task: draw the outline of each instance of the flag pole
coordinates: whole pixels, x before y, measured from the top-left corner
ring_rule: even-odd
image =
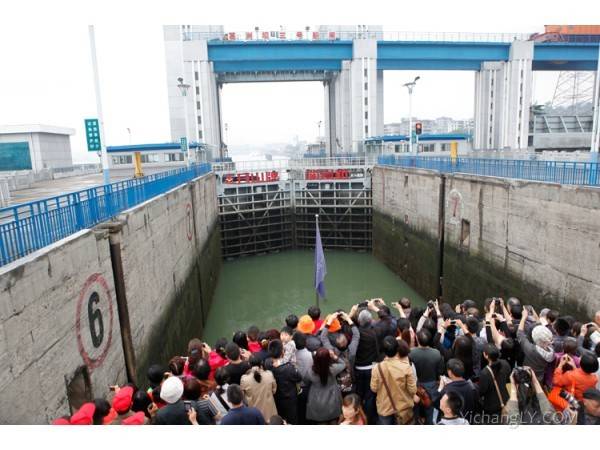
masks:
[[[319,215],[317,214],[315,214],[316,227],[315,231],[315,252],[317,243],[316,241],[316,237],[318,226],[318,219]],[[320,309],[319,297],[319,293],[318,290],[315,290],[316,300],[316,307]]]

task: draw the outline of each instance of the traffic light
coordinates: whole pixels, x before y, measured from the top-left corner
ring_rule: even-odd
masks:
[[[415,125],[415,134],[417,135],[421,135],[422,133],[422,123],[418,122]]]

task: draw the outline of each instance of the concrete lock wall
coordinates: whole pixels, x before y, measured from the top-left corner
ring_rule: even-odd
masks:
[[[585,321],[600,307],[600,231],[596,225],[600,219],[600,189],[456,174],[446,176],[445,186],[443,290],[444,300],[453,303],[470,298],[481,303],[487,296],[515,296],[538,307],[547,305]],[[376,167],[373,173],[373,239],[374,253],[423,295],[429,298],[435,296],[437,287],[439,195],[441,175],[430,171],[410,169]]]
[[[5,267],[0,272],[0,424],[44,424],[63,414],[69,414],[66,386],[73,378],[79,366],[87,366],[94,394],[103,394],[108,386],[124,379],[124,367],[118,325],[119,327],[107,231],[97,232],[85,230]]]
[[[186,353],[188,340],[192,337],[201,337],[205,320],[216,283],[221,262],[220,245],[217,223],[216,180],[213,174],[208,174],[196,182],[166,193],[119,216],[118,220],[123,224],[121,232],[121,246],[123,267],[134,349],[137,360],[137,380],[142,383],[149,365],[155,363],[166,363],[170,356]]]
[[[90,398],[106,396],[109,385],[128,381],[124,347],[121,332],[119,309],[113,266],[116,256],[115,245],[120,248],[123,279],[138,380],[144,380],[147,365],[154,362],[166,363],[166,359],[176,353],[183,353],[190,337],[200,337],[221,265],[220,241],[217,224],[216,180],[212,173],[157,197],[119,215],[114,222],[102,224],[93,230],[86,230],[67,238],[0,269],[0,424],[43,424],[70,412],[67,391],[69,382],[75,391],[82,390],[81,384],[71,383],[80,369],[87,369],[91,386]]]

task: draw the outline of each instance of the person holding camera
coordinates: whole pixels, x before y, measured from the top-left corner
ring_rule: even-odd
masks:
[[[452,391],[458,393],[463,400],[462,406],[460,412],[460,416],[471,421],[477,411],[479,395],[477,386],[473,384],[470,380],[465,379],[465,367],[462,361],[453,357],[447,363],[447,376],[441,376],[437,395],[434,399],[437,409],[440,409],[440,401],[446,393]]]
[[[360,336],[354,364],[355,391],[363,399],[365,412],[369,424],[373,424],[377,422],[377,414],[375,406],[375,397],[370,387],[373,366],[379,359],[379,344],[377,335],[372,325],[373,319],[371,313],[368,309],[360,309],[361,305],[358,305],[357,310],[361,310],[358,314],[357,319]]]
[[[337,422],[342,410],[342,400],[341,391],[337,381],[337,375],[343,371],[346,366],[344,362],[338,359],[334,351],[324,348],[319,348],[313,355],[313,367],[303,377],[305,383],[309,385],[308,399],[306,409],[306,419],[312,422],[323,424],[332,424]]]
[[[533,424],[542,424],[547,425],[560,424],[560,418],[546,396],[541,384],[533,370],[529,367],[516,367],[512,372],[510,376],[511,384],[509,399],[505,407],[505,414],[503,414],[503,422],[510,425]]]
[[[345,368],[336,376],[343,396],[353,391],[354,382],[352,370],[360,337],[359,331],[349,315],[342,311],[340,311],[329,316],[325,324],[325,326],[320,336],[323,347],[336,353],[340,361],[344,362]],[[352,337],[349,344],[347,335],[342,332],[342,327],[340,323],[343,323],[350,327]],[[333,343],[331,338],[329,337],[333,337]],[[338,323],[336,327],[336,320]]]
[[[595,374],[598,370],[599,363],[596,357],[587,351],[586,353],[581,356],[580,363],[580,367],[578,368],[570,355],[566,354],[562,357],[557,367],[554,372],[553,385],[556,387],[562,388],[570,392],[572,390],[575,398],[580,402],[583,398],[583,392],[591,388],[595,388],[599,378]]]
[[[529,339],[525,331],[525,326],[529,313],[529,309],[524,307],[517,331],[517,338],[524,356],[523,365],[531,368],[535,374],[535,376],[541,384],[544,379],[544,375],[547,369],[548,365],[554,361],[554,350],[552,345],[553,337],[552,333],[548,328],[541,324],[534,327],[531,333],[533,344]]]
[[[414,365],[416,372],[418,385],[424,388],[428,392],[430,399],[434,397],[437,390],[440,376],[444,374],[445,370],[445,361],[439,350],[431,347],[433,338],[428,330],[423,329],[416,333],[418,347],[411,349],[409,356],[410,360]],[[432,404],[427,407],[419,403],[417,410],[418,415],[425,418],[425,424],[429,425],[433,425],[433,415],[434,409]]]
[[[414,374],[408,357],[410,349],[406,341],[397,341],[393,336],[386,336],[383,341],[384,360],[373,367],[370,385],[370,389],[376,394],[376,406],[380,425],[409,424],[413,421],[414,396],[417,392],[416,376]]]
[[[290,363],[283,362],[283,355],[284,351],[282,342],[278,339],[274,339],[269,343],[268,350],[271,357],[266,360],[264,364],[264,369],[271,371],[275,378],[277,389],[274,397],[277,410],[279,414],[290,424],[298,424],[298,383],[302,380],[302,376],[294,365]]]

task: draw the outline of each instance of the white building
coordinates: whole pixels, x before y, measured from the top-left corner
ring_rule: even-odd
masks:
[[[0,126],[0,171],[19,171],[24,170],[36,173],[46,169],[67,168],[73,166],[71,150],[70,136],[75,134],[75,129],[37,124],[31,125],[10,125]]]
[[[109,169],[134,174],[134,154],[139,151],[143,171],[145,175],[149,174],[178,168],[187,166],[187,154],[182,149],[179,143],[152,143],[148,144],[134,144],[115,146],[108,146],[107,150],[109,158]],[[194,160],[198,162],[206,161],[206,157],[207,146],[196,142],[191,142],[190,148],[195,155]]]
[[[332,153],[360,152],[365,138],[383,134],[383,70],[377,70],[377,40],[383,37],[382,27],[370,25],[356,26],[319,26],[315,32],[319,37],[334,40],[353,39],[351,58],[344,60],[339,71],[265,71],[216,73],[213,64],[208,55],[208,41],[212,39],[231,40],[245,39],[247,35],[250,40],[258,38],[251,30],[244,34],[225,33],[223,26],[177,25],[168,25],[163,27],[165,48],[171,139],[177,141],[184,136],[210,145],[214,157],[217,149],[223,149],[221,90],[223,83],[259,81],[324,81],[325,131],[327,150]],[[298,33],[267,32],[267,39],[278,35],[278,40],[295,39]],[[190,88],[183,98],[177,83],[180,76]],[[302,32],[303,39],[313,36]]]
[[[413,151],[426,156],[450,156],[451,144],[454,143],[457,145],[457,151],[458,155],[467,155],[472,149],[472,140],[470,134],[458,133],[443,133],[438,134],[423,134],[419,136],[418,144],[413,145]],[[409,144],[407,135],[386,135],[369,138],[365,140],[365,146],[367,153],[378,154],[409,153]]]

